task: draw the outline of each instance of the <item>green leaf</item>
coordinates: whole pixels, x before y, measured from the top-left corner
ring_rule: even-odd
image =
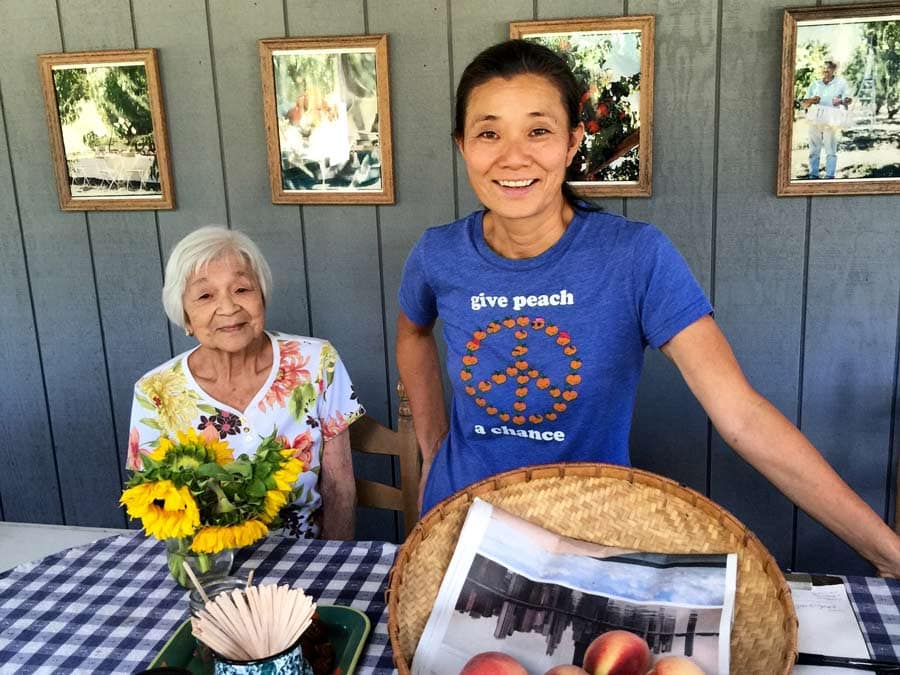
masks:
[[[262,481],[258,480],[253,480],[249,485],[247,489],[247,494],[251,496],[260,497],[264,497],[267,491],[265,485]]]
[[[196,468],[196,472],[199,476],[209,478],[215,478],[221,480],[227,480],[230,475],[228,471],[220,465],[211,462],[203,464]]]
[[[236,474],[245,478],[252,478],[253,468],[248,462],[241,461],[237,461],[224,465],[224,469],[231,474]]]
[[[161,431],[163,430],[163,428],[159,421],[154,418],[142,418],[139,422],[148,427]]]
[[[154,412],[156,408],[151,401],[144,396],[140,394],[136,394],[135,399],[141,407]]]
[[[218,414],[216,408],[207,404],[197,404],[198,409],[203,412],[214,415]]]
[[[289,411],[296,420],[302,421],[316,397],[316,389],[313,383],[309,382],[297,387],[293,392],[289,404]]]

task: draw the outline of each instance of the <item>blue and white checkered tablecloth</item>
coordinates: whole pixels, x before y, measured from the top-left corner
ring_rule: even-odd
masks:
[[[851,576],[845,578],[845,584],[873,659],[900,662],[900,580]]]
[[[145,669],[188,615],[188,596],[168,575],[164,543],[135,534],[105,539],[20,566],[0,578],[0,673],[132,673]],[[282,582],[302,588],[320,604],[352,606],[367,613],[372,629],[357,668],[360,673],[391,673],[393,666],[387,631],[387,614],[384,599],[387,577],[397,550],[391,543],[318,541],[270,537],[236,555],[234,575],[244,576],[254,568],[254,582]]]

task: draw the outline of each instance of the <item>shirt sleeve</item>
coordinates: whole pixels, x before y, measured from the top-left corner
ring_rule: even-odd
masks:
[[[426,233],[420,238],[411,251],[404,266],[398,297],[400,307],[404,314],[414,323],[420,326],[427,326],[432,324],[438,316],[436,298],[434,291],[428,280],[424,262]]]
[[[323,440],[330,440],[346,430],[351,423],[365,414],[365,410],[360,403],[348,373],[336,350],[329,342],[325,342],[320,357],[320,365],[317,380],[321,392],[317,400],[316,412],[321,427]]]
[[[655,348],[659,348],[682,330],[704,316],[711,314],[713,309],[705,294],[683,258],[668,238],[655,227],[647,226],[636,238],[636,253],[635,278],[636,306],[645,343]]]

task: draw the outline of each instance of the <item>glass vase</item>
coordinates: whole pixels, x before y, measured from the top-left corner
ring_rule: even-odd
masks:
[[[187,589],[194,589],[193,584],[183,565],[186,562],[194,573],[201,585],[226,576],[230,573],[234,559],[234,550],[226,549],[216,553],[198,553],[190,550],[191,538],[180,539],[174,538],[165,540],[167,556],[167,562],[169,571],[174,580],[181,586]]]

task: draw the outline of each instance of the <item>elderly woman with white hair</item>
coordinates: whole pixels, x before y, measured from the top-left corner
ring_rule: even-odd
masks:
[[[364,414],[347,373],[334,347],[326,340],[265,331],[265,308],[271,293],[271,270],[256,245],[244,233],[210,225],[190,233],[175,246],[167,262],[162,299],[168,318],[198,340],[199,345],[149,371],[135,383],[127,468],[140,469],[141,455],[156,446],[160,438],[193,429],[211,438],[227,440],[237,454],[253,454],[261,439],[276,430],[278,437],[304,464],[304,472],[298,477],[293,530],[302,536],[349,540],[354,534],[355,487],[347,426]]]

